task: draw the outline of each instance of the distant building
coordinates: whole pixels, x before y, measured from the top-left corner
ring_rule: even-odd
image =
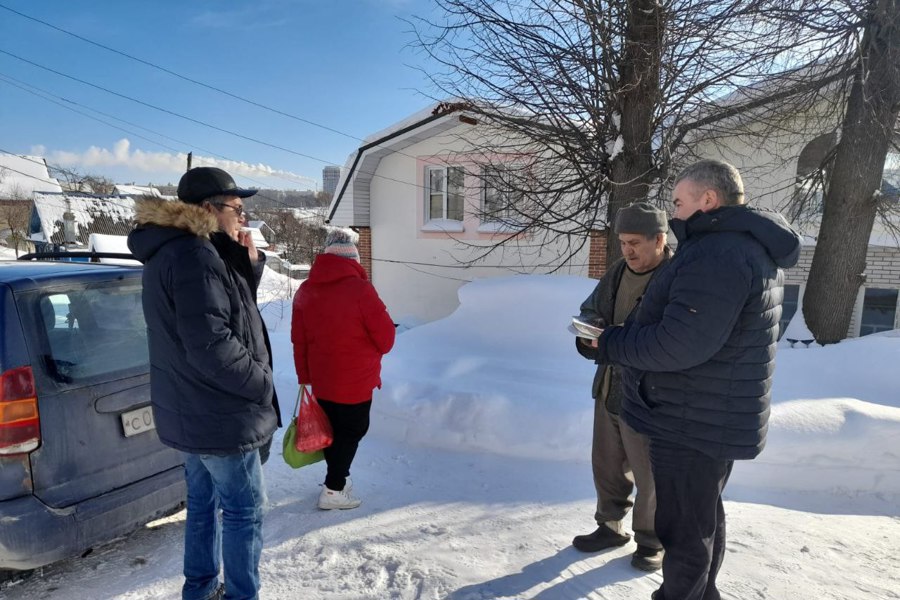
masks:
[[[163,198],[162,193],[156,188],[150,185],[146,186],[142,186],[131,184],[115,184],[113,194],[114,196],[127,197],[138,199],[146,197],[159,198]]]
[[[341,168],[338,166],[325,166],[323,169],[323,191],[333,198],[341,175]]]
[[[103,197],[84,194],[46,193],[35,192],[33,196],[33,204],[28,234],[28,238],[38,251],[49,251],[64,247],[71,249],[88,249],[90,241],[90,235],[96,233],[117,236],[126,236],[133,229],[134,209],[134,200],[128,197]]]
[[[62,189],[58,181],[50,175],[46,161],[42,157],[34,156],[23,156],[0,153],[0,200],[31,200],[33,192],[50,192],[61,193]]]

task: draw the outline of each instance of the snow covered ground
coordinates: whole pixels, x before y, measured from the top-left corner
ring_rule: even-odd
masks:
[[[359,510],[323,513],[314,507],[325,468],[322,463],[293,472],[275,454],[265,468],[269,500],[262,565],[263,599],[340,599],[563,600],[580,598],[618,600],[649,598],[662,576],[634,571],[627,562],[634,545],[595,555],[580,554],[569,546],[572,536],[593,529],[594,494],[589,463],[592,400],[588,397],[593,366],[576,354],[566,324],[594,283],[587,279],[557,276],[523,276],[474,282],[460,289],[461,307],[449,318],[404,332],[384,364],[385,388],[375,395],[372,431],[362,444],[353,468],[354,488],[365,501]],[[780,348],[768,447],[757,461],[737,463],[727,490],[728,551],[719,586],[731,600],[866,600],[900,598],[900,417],[897,366],[900,362],[900,331],[823,348]],[[180,597],[183,512],[98,549],[88,556],[52,565],[0,590],[2,599],[166,599]],[[289,337],[290,300],[297,284],[268,271],[261,292],[275,350],[277,383],[285,414],[291,409],[296,390]]]

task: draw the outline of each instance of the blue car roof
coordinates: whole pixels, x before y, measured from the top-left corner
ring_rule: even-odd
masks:
[[[1,260],[0,265],[0,283],[6,284],[16,290],[29,288],[41,285],[46,285],[56,280],[62,281],[74,278],[90,280],[100,280],[118,276],[131,277],[140,277],[142,266],[127,266],[104,263],[76,262],[68,261],[27,261]]]

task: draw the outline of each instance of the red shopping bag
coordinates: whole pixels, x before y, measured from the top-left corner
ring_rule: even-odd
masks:
[[[304,385],[301,390],[300,404],[297,416],[296,450],[306,453],[317,451],[325,448],[331,445],[333,441],[333,431],[327,416],[311,392],[308,386]]]

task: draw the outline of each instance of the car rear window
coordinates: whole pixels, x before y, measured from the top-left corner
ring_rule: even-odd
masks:
[[[49,350],[47,362],[53,375],[62,381],[77,381],[140,368],[148,368],[149,361],[146,330],[141,301],[141,289],[139,285],[128,286],[119,285],[54,292],[40,297],[39,304],[41,319],[47,335]]]

